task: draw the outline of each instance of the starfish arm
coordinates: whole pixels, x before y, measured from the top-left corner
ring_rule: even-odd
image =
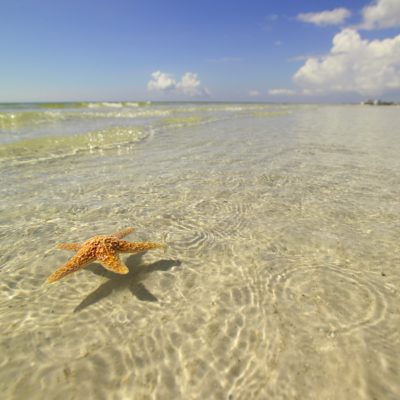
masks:
[[[57,248],[66,250],[77,251],[81,248],[82,245],[78,243],[59,243],[61,244],[57,244]]]
[[[120,260],[117,254],[112,254],[112,253],[100,258],[99,261],[103,267],[113,272],[120,274],[125,274],[129,273],[129,270],[127,266]]]
[[[120,252],[131,253],[135,253],[144,252],[148,250],[159,248],[161,248],[165,249],[166,245],[161,243],[147,242],[128,242],[122,240],[118,242],[118,249],[116,249]]]
[[[128,227],[123,229],[119,231],[118,231],[111,235],[111,236],[116,237],[119,239],[121,239],[129,234],[134,231],[134,228],[132,227]]]
[[[81,269],[89,263],[93,261],[95,259],[90,259],[77,255],[73,256],[68,262],[61,267],[48,277],[47,280],[48,283],[52,283],[80,269]]]

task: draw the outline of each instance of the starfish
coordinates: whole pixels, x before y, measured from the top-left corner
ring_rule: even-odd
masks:
[[[129,227],[109,235],[94,236],[83,243],[60,243],[57,247],[61,249],[75,251],[76,253],[70,260],[47,278],[47,283],[52,283],[70,274],[83,268],[94,261],[98,261],[105,268],[113,272],[120,274],[127,274],[129,271],[128,267],[120,260],[118,253],[138,253],[157,248],[165,248],[165,244],[150,242],[129,242],[121,239],[131,233],[134,229]]]

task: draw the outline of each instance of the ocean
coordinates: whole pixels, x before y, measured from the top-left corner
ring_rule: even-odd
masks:
[[[400,399],[400,110],[398,106],[256,104],[220,103],[85,102],[81,103],[0,104],[0,388],[3,399],[302,399]],[[74,254],[56,247],[57,243],[85,241],[92,236],[111,233],[130,226],[136,229],[126,240],[164,242],[168,249],[123,256],[130,273],[119,276],[94,263],[54,283],[48,284],[45,279]]]

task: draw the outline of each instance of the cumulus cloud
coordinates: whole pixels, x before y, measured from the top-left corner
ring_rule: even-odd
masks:
[[[353,92],[365,95],[381,95],[386,91],[400,89],[400,35],[387,39],[370,41],[363,39],[356,30],[347,28],[335,35],[333,39],[333,45],[329,53],[322,57],[309,57],[305,63],[294,75],[294,82],[303,88],[303,93],[313,94],[335,92]]]
[[[297,93],[293,90],[285,88],[278,88],[274,89],[270,89],[268,92],[269,95],[276,96],[291,96],[296,94]]]
[[[400,0],[376,0],[370,5],[362,9],[363,23],[361,24],[361,28],[366,29],[378,29],[383,28],[396,27],[400,26]]]
[[[171,75],[166,73],[162,73],[161,71],[156,71],[151,74],[152,78],[148,83],[147,87],[149,91],[156,90],[167,91],[175,89],[176,85],[176,82]]]
[[[329,11],[325,11],[317,13],[302,13],[297,16],[298,20],[303,22],[310,23],[320,26],[333,25],[338,25],[342,23],[349,17],[350,17],[351,13],[348,9],[344,8],[338,8]]]
[[[177,90],[182,92],[184,94],[190,96],[200,96],[204,94],[205,94],[205,92],[203,88],[202,90],[201,83],[198,79],[197,74],[188,72],[182,76],[181,81],[177,83],[176,88]]]
[[[208,90],[202,87],[199,79],[196,73],[187,72],[182,76],[180,81],[176,81],[173,75],[159,71],[156,71],[151,74],[152,79],[148,82],[147,87],[149,91],[154,91],[173,92],[183,94],[187,96],[193,97],[198,96],[208,96],[209,94]]]

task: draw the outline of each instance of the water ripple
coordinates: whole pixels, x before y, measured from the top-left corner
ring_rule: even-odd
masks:
[[[317,266],[313,267],[301,267],[275,274],[270,281],[269,285],[274,297],[274,301],[283,314],[289,315],[298,329],[313,329],[326,331],[329,335],[342,334],[350,334],[379,324],[385,319],[387,310],[387,303],[384,292],[381,287],[368,280],[359,272],[336,266]]]

